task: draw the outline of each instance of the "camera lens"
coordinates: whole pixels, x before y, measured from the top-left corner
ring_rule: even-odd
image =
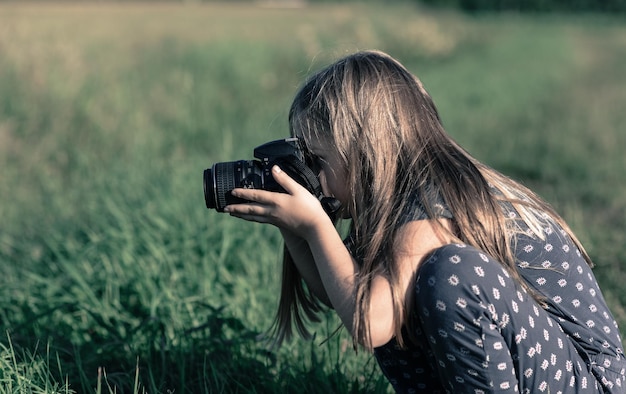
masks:
[[[205,169],[203,175],[203,184],[205,203],[207,208],[211,209],[215,209],[215,204],[214,189],[212,186],[212,169]]]
[[[204,172],[204,188],[205,200],[207,208],[213,208],[219,211],[223,211],[224,207],[230,202],[226,195],[237,186],[237,180],[235,177],[241,173],[236,170],[238,162],[224,162],[222,163],[215,163],[212,167],[212,169],[206,169]]]
[[[216,163],[209,169],[204,169],[204,193],[206,206],[210,209],[215,209],[221,213],[227,205],[244,202],[245,200],[232,196],[231,192],[235,187],[258,188],[263,188],[263,179],[261,166],[259,162],[253,161],[240,160],[240,161]]]

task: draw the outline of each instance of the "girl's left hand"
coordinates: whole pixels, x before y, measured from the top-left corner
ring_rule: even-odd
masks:
[[[229,205],[223,210],[233,216],[255,222],[272,224],[282,229],[288,230],[305,239],[314,234],[318,226],[325,226],[333,223],[323,209],[321,203],[316,197],[281,170],[278,166],[273,166],[272,174],[277,183],[285,189],[286,193],[274,192],[257,189],[249,189],[237,188],[232,191],[233,196],[250,201],[243,203]]]

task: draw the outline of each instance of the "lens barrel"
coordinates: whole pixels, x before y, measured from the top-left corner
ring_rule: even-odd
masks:
[[[212,169],[205,169],[203,175],[203,184],[205,203],[207,208],[211,209],[215,209],[216,207],[214,193],[213,180],[212,173]]]
[[[251,161],[241,160],[239,161],[215,163],[211,169],[204,169],[204,193],[206,206],[210,209],[215,209],[221,213],[227,205],[241,203],[247,201],[242,199],[232,196],[231,191],[235,188],[239,187],[257,189],[263,189],[264,184],[261,163],[257,161]]]
[[[210,170],[208,168],[204,173],[204,181],[205,201],[208,208],[213,208],[221,212],[228,204],[233,202],[230,193],[238,184],[241,184],[241,180],[236,179],[237,175],[241,176],[241,171],[236,171],[237,167],[241,167],[241,162],[224,162],[220,163],[215,163]]]

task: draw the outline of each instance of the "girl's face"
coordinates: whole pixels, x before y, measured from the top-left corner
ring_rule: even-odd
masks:
[[[337,151],[332,147],[328,141],[313,136],[308,142],[308,147],[312,155],[312,169],[318,175],[324,195],[329,197],[333,197],[340,201],[342,205],[341,215],[344,219],[348,213],[347,207],[351,200],[347,182],[347,176],[345,167],[341,165]]]

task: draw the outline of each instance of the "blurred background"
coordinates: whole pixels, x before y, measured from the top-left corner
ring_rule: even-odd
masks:
[[[477,158],[528,185],[554,205],[576,231],[596,263],[595,271],[611,308],[626,334],[626,159],[623,151],[626,146],[626,0],[509,0],[337,1],[280,0],[252,2],[0,1],[0,347],[0,392],[153,392],[386,392],[390,389],[369,354],[354,351],[345,331],[332,336],[339,322],[329,313],[313,326],[314,340],[297,339],[280,349],[270,349],[261,336],[271,325],[278,298],[281,249],[280,235],[273,228],[237,221],[205,208],[202,187],[202,171],[215,162],[252,158],[252,148],[266,141],[287,136],[287,109],[297,88],[309,74],[341,56],[362,49],[380,49],[399,59],[422,80],[433,96],[449,133]]]

